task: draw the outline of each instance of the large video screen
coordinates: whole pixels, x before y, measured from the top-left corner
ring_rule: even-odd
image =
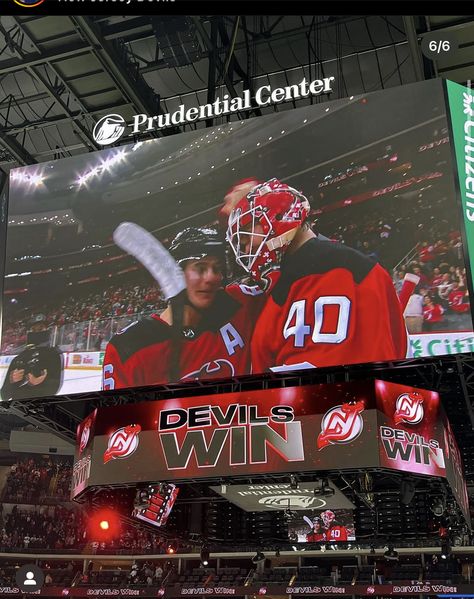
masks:
[[[354,523],[353,510],[345,509],[327,509],[322,511],[309,510],[305,512],[300,511],[294,512],[293,516],[288,523],[288,537],[290,542],[332,543],[353,541],[356,539]]]
[[[468,352],[474,349],[468,277],[462,239],[461,209],[456,198],[455,175],[442,82],[431,81],[291,110],[13,170],[10,177],[9,218],[0,370],[3,400],[155,385],[198,379],[224,379],[247,374]]]

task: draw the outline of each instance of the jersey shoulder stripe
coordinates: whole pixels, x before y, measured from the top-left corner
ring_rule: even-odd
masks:
[[[321,276],[334,269],[339,268],[347,269],[352,273],[354,280],[357,284],[361,283],[377,263],[357,250],[335,242],[316,239],[310,239],[293,254],[286,255],[282,263],[281,276],[272,293],[272,297],[278,305],[282,305],[286,302],[291,285],[298,279],[311,275]]]

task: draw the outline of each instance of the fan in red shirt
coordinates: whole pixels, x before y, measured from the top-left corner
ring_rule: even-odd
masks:
[[[470,311],[470,304],[465,290],[461,288],[458,282],[454,282],[452,291],[450,292],[448,297],[449,305],[450,309],[458,313],[464,313]]]
[[[439,304],[435,304],[429,296],[425,296],[423,311],[424,325],[425,330],[430,331],[436,330],[439,328],[439,324],[444,320],[443,316],[444,312],[444,308]]]
[[[309,202],[301,192],[274,178],[253,188],[234,208],[229,217],[227,238],[235,255],[237,263],[265,288],[269,296],[257,322],[252,340],[252,372],[287,370],[355,363],[401,359],[407,356],[407,337],[402,307],[389,274],[381,265],[358,251],[315,234],[306,221],[310,208]]]
[[[433,290],[439,286],[443,281],[443,275],[440,270],[439,268],[434,268],[433,271],[433,277],[430,285]]]
[[[178,234],[172,242],[169,250],[174,259],[183,268],[186,286],[182,316],[176,316],[170,304],[160,315],[153,314],[127,327],[111,339],[106,348],[103,370],[103,390],[160,384],[183,379],[224,378],[250,373],[250,339],[254,324],[265,299],[264,295],[260,289],[243,285],[231,285],[223,288],[224,243],[216,230],[204,228],[188,228]]]
[[[326,541],[331,542],[344,542],[348,540],[348,531],[346,526],[337,524],[336,519],[335,513],[331,510],[325,510],[321,515],[325,529],[325,535]]]
[[[422,245],[418,252],[420,262],[427,263],[432,262],[435,258],[435,249],[433,245],[428,245],[428,242],[424,241]]]

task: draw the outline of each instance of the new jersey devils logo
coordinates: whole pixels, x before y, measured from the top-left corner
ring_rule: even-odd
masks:
[[[88,443],[90,436],[92,422],[90,418],[85,422],[81,435],[79,449],[79,453],[81,454],[85,449]]]
[[[365,408],[363,400],[353,404],[346,403],[332,408],[323,416],[320,433],[317,440],[317,448],[321,449],[331,444],[346,444],[355,440],[361,433],[363,429],[363,418],[361,414]]]
[[[423,398],[421,394],[417,392],[411,392],[409,393],[404,393],[399,396],[396,401],[396,409],[394,415],[394,421],[396,425],[402,423],[415,424],[419,424],[422,420],[424,416],[423,402]]]
[[[183,376],[181,380],[188,379],[207,379],[232,377],[235,373],[234,368],[232,363],[225,359],[216,359],[218,360],[211,361],[204,364],[198,369]]]
[[[104,454],[104,464],[113,459],[121,459],[126,458],[133,454],[138,447],[139,441],[138,435],[141,430],[141,426],[137,424],[132,424],[117,430],[110,435],[107,449]]]

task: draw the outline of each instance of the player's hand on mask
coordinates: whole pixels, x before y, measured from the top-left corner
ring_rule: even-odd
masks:
[[[227,216],[231,213],[233,209],[239,201],[249,193],[259,182],[256,180],[251,180],[240,183],[232,187],[227,193],[224,198],[223,205],[221,208],[221,214]]]
[[[47,369],[44,369],[40,375],[38,376],[33,375],[32,373],[28,373],[27,378],[29,384],[33,386],[35,386],[39,385],[45,381],[47,377]]]

